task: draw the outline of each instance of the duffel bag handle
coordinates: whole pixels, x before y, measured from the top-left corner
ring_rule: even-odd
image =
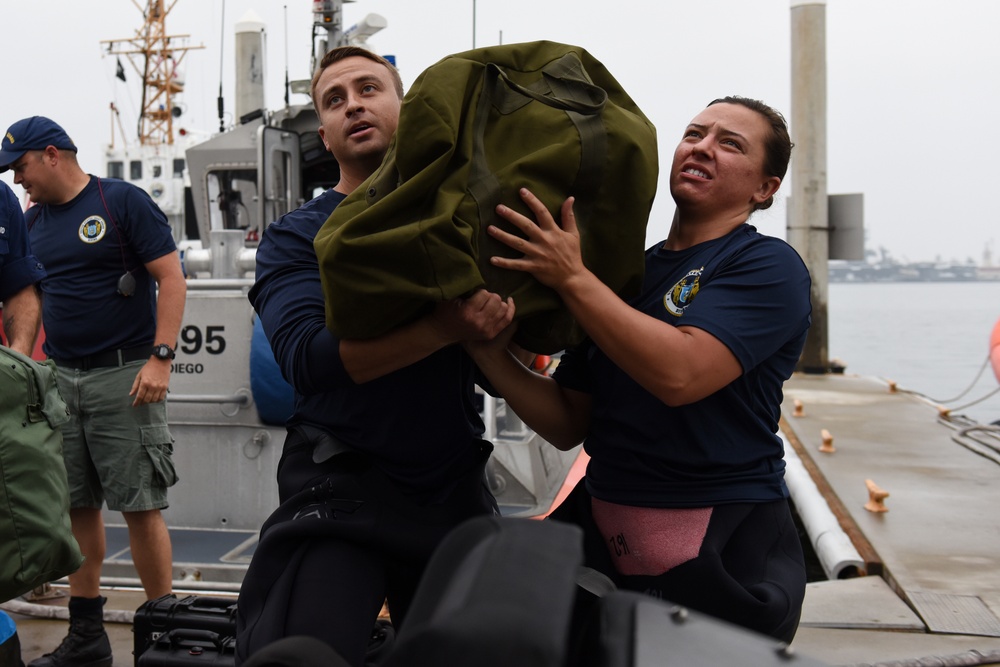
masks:
[[[490,62],[486,67],[512,91],[556,109],[575,112],[586,115],[599,114],[607,103],[607,93],[601,88],[585,80],[571,76],[569,71],[558,73],[551,71],[543,71],[543,75],[562,85],[553,86],[555,92],[547,95],[521,85],[510,79],[500,66]]]

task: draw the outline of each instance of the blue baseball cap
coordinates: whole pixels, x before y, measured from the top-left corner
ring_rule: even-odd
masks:
[[[50,145],[61,150],[70,150],[77,153],[77,148],[63,128],[52,120],[42,116],[33,116],[16,122],[10,126],[0,141],[0,173],[5,171],[26,152],[33,150],[43,150]]]

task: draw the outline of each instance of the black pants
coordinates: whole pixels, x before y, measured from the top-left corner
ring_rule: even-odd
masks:
[[[706,534],[697,557],[656,576],[628,576],[620,574],[615,567],[603,538],[592,517],[590,496],[582,479],[575,489],[551,515],[550,519],[577,524],[584,529],[585,564],[605,574],[620,588],[639,592],[687,607],[787,642],[791,641],[797,628],[805,592],[806,574],[801,544],[786,500],[763,503],[743,503],[714,506]]]
[[[243,664],[247,667],[350,667],[328,644],[309,636],[294,636],[285,638],[273,643],[257,652]]]
[[[319,464],[313,461],[313,447],[295,432],[289,434],[279,470],[282,505],[268,518],[240,591],[237,620],[237,664],[263,647],[282,638],[297,635],[316,637],[329,645],[351,665],[363,665],[367,643],[383,601],[387,599],[394,627],[401,627],[426,564],[437,545],[451,529],[472,516],[497,513],[495,500],[485,485],[483,467],[493,447],[484,441],[469,443],[480,447],[482,464],[467,472],[443,502],[423,505],[402,494],[366,455],[355,452],[340,453]]]
[[[21,657],[21,652],[19,638],[17,632],[13,632],[15,633],[0,644],[0,665],[7,667],[25,667]]]

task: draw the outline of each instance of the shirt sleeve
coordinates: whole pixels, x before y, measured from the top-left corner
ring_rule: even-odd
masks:
[[[339,351],[340,340],[325,327],[325,307],[318,262],[313,245],[314,231],[311,224],[294,224],[311,222],[287,217],[271,225],[264,232],[256,254],[256,281],[249,294],[250,300],[259,316],[283,376],[299,394],[310,395],[353,384],[342,363]]]
[[[30,244],[24,217],[15,195],[6,184],[0,184],[0,229],[0,301],[4,300],[44,278],[46,274],[41,263],[30,251]]]
[[[704,281],[696,299],[685,311],[678,326],[693,326],[707,331],[727,346],[737,358],[745,373],[761,363],[807,326],[811,311],[809,274],[799,255],[783,240],[763,236],[760,242],[752,244],[720,266],[708,280]]]
[[[117,208],[116,224],[124,226],[124,233],[129,246],[143,264],[148,263],[172,252],[177,249],[167,217],[159,207],[145,191],[129,184],[123,184],[121,197],[122,205]],[[109,188],[105,182],[104,189],[105,193]]]
[[[589,361],[597,348],[589,338],[579,344],[566,350],[561,356],[553,375],[554,380],[561,386],[565,388],[586,393],[593,393]]]

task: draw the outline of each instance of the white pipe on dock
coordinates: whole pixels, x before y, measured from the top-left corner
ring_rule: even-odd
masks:
[[[15,598],[0,604],[0,609],[7,612],[35,618],[69,620],[69,607],[62,605],[51,605],[34,603]],[[133,610],[126,610],[104,609],[103,614],[103,622],[131,624],[135,613]]]
[[[783,434],[779,432],[784,444],[784,458],[786,463],[785,478],[795,508],[806,530],[813,548],[828,578],[834,580],[854,576],[864,567],[864,561],[850,539],[840,526],[837,519],[793,448]]]

